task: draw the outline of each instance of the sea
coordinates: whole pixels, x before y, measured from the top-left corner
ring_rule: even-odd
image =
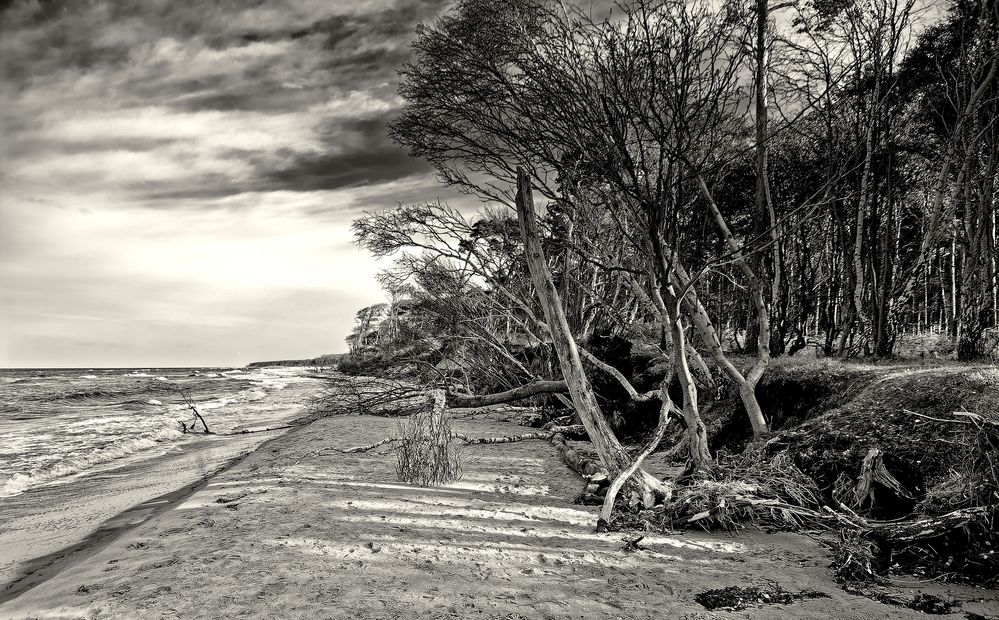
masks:
[[[286,430],[279,428],[307,414],[308,401],[322,386],[308,369],[296,367],[256,368],[16,369],[0,369],[0,587],[22,573],[25,563],[82,540],[105,521],[136,506],[193,483]],[[206,435],[192,408],[197,409],[212,433]]]

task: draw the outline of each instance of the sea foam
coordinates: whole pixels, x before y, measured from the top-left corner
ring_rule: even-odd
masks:
[[[109,462],[155,446],[160,443],[177,440],[185,436],[177,429],[165,428],[158,431],[138,438],[117,442],[83,455],[68,456],[63,460],[51,466],[34,470],[28,474],[14,473],[0,489],[0,497],[11,497],[22,493],[33,487],[84,471],[94,466]]]

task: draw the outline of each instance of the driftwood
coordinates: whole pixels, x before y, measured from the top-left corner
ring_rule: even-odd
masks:
[[[396,437],[388,437],[371,444],[351,447],[338,450],[343,453],[354,453],[365,452],[384,445],[395,442],[400,440],[402,438]]]
[[[542,431],[543,432],[528,433],[520,435],[492,437],[472,437],[458,433],[453,433],[452,437],[462,440],[467,444],[495,444],[519,442],[526,440],[550,440],[554,433]]]
[[[571,425],[569,426],[557,426],[546,430],[518,435],[491,437],[473,437],[458,433],[452,433],[452,437],[459,439],[468,444],[496,444],[517,442],[527,440],[543,440],[550,441],[556,434],[569,435],[585,438],[585,428],[581,425]]]
[[[562,435],[585,436],[585,430],[582,425],[571,425],[555,427],[549,430],[510,436],[474,437],[455,432],[449,433],[452,438],[461,440],[467,444],[493,444],[512,443],[527,440],[542,440],[551,441],[556,434]],[[371,444],[351,447],[337,450],[343,453],[352,453],[365,452],[393,442],[399,441],[401,437],[387,437]]]
[[[204,434],[212,434],[205,420],[200,413],[187,393],[183,391],[181,393],[189,409],[193,411],[195,418],[194,422],[189,427],[181,421],[184,433],[193,432],[199,420],[203,426],[203,430]]]
[[[872,524],[870,534],[876,541],[896,544],[909,544],[942,536],[958,528],[965,527],[977,520],[987,518],[989,513],[989,507],[982,506],[960,509],[940,516],[930,517],[924,517],[908,521]]]
[[[559,457],[565,465],[581,476],[588,479],[592,479],[597,475],[603,476],[604,480],[608,477],[608,473],[606,469],[596,461],[586,456],[581,452],[568,444],[563,433],[554,433],[550,440],[551,445],[555,447]]]

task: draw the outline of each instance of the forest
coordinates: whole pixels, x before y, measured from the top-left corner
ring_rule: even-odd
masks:
[[[993,0],[625,0],[606,11],[553,0],[460,0],[434,22],[420,27],[398,87],[404,110],[389,128],[392,139],[434,167],[443,188],[470,198],[476,209],[430,200],[367,213],[352,223],[357,245],[392,264],[379,277],[389,301],[358,310],[347,353],[316,408],[324,414],[358,412],[408,416],[439,440],[505,442],[546,439],[584,480],[578,501],[602,504],[600,528],[654,530],[756,526],[836,532],[837,576],[845,583],[877,581],[889,566],[987,582],[999,573],[995,521],[999,514],[999,279],[997,236],[999,164],[999,4]],[[472,438],[449,433],[446,416],[504,411],[537,428],[521,436]],[[642,464],[653,457],[674,464],[670,476],[653,475]],[[433,452],[416,451],[405,459],[434,460]],[[428,480],[451,474],[448,460]]]

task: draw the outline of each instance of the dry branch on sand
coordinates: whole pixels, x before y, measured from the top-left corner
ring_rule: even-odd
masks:
[[[451,432],[451,437],[462,441],[467,444],[492,444],[513,443],[528,440],[537,440],[550,441],[557,435],[568,435],[580,438],[585,437],[585,429],[580,425],[571,425],[567,426],[556,426],[547,430],[517,435],[484,437],[474,437],[459,433]],[[404,438],[396,436],[385,438],[370,444],[338,449],[343,453],[351,453],[366,452],[390,443],[400,441]]]

